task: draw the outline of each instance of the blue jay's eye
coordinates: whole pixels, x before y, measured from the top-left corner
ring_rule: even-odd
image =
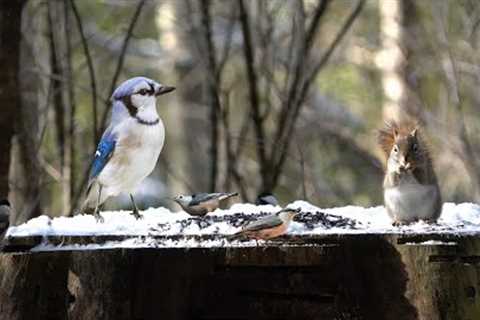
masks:
[[[147,90],[145,89],[140,89],[142,90],[138,91],[138,94],[142,95],[146,95],[147,94]]]

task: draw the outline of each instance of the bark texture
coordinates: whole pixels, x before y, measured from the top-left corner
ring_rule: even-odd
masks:
[[[8,182],[10,163],[10,159],[11,141],[15,131],[14,128],[16,118],[15,115],[20,108],[20,94],[18,76],[20,49],[21,12],[25,2],[21,0],[16,1],[0,1],[0,67],[2,71],[0,74],[0,124],[1,131],[0,138],[0,198],[7,198],[9,190],[9,180]]]
[[[414,319],[436,320],[478,319],[480,315],[479,285],[480,269],[480,243],[478,237],[450,237],[441,235],[415,236],[380,235],[332,235],[320,237],[296,239],[298,244],[317,244],[313,246],[277,246],[275,242],[266,247],[202,249],[120,249],[55,253],[0,254],[0,318],[17,319],[34,313],[37,319],[61,319],[67,310],[70,319],[157,319],[161,317],[167,319]],[[6,278],[9,270],[23,270]],[[436,240],[435,244],[424,244],[428,240]]]

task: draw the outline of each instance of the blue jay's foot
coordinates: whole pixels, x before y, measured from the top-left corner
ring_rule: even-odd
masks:
[[[96,220],[97,223],[104,223],[104,219],[101,215],[99,210],[97,208],[94,212],[94,216]]]
[[[132,212],[132,214],[137,220],[142,219],[143,219],[143,216],[140,214],[138,209],[136,208],[134,208]]]

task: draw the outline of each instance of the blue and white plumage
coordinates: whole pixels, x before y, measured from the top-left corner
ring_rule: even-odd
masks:
[[[164,86],[150,79],[143,77],[136,77],[123,82],[114,92],[111,99],[113,104],[110,124],[103,135],[96,150],[90,174],[86,200],[84,206],[86,208],[93,208],[97,220],[102,220],[97,208],[109,197],[117,195],[122,192],[129,193],[132,201],[134,215],[139,218],[139,214],[133,198],[132,193],[142,180],[152,172],[156,164],[164,143],[165,134],[164,125],[156,110],[156,97],[174,90],[173,87]]]

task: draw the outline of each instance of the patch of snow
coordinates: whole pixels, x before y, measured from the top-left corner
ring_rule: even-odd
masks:
[[[85,249],[155,247],[176,247],[180,248],[199,247],[250,246],[256,245],[256,241],[229,241],[224,237],[240,230],[243,225],[258,218],[278,211],[281,207],[268,205],[258,206],[251,204],[234,204],[229,210],[219,209],[204,217],[192,217],[183,211],[173,212],[165,208],[151,208],[142,212],[143,219],[137,220],[127,211],[106,211],[101,213],[106,222],[98,224],[92,215],[79,215],[72,217],[58,217],[52,219],[46,216],[37,217],[21,225],[8,229],[7,237],[44,236],[130,236],[127,240],[79,246],[72,245],[59,247],[45,242],[35,250],[68,250]],[[304,201],[295,201],[287,207],[300,208],[301,212],[290,225],[287,233],[296,235],[359,234],[384,234],[388,233],[401,234],[452,234],[457,235],[480,234],[480,205],[471,203],[445,203],[441,217],[435,225],[420,222],[404,226],[392,226],[392,222],[383,206],[368,208],[353,206],[322,209]],[[216,236],[211,239],[199,240],[193,236]],[[177,236],[176,239],[165,239],[170,236]],[[154,237],[161,236],[162,240]]]
[[[404,244],[406,245],[417,246],[421,245],[428,246],[434,245],[451,246],[456,246],[457,244],[457,242],[447,242],[435,240],[427,240],[429,241],[417,242],[408,242]]]

